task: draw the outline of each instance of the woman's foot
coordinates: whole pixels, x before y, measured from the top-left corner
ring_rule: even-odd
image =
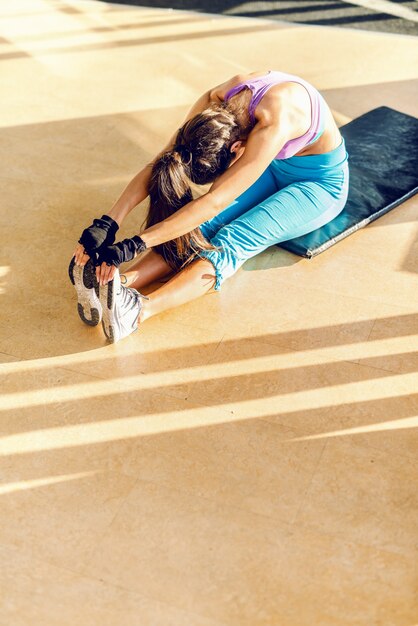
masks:
[[[141,312],[143,305],[141,299],[149,299],[141,294],[136,289],[122,286],[119,272],[117,268],[113,280],[104,285],[100,286],[99,295],[103,313],[102,322],[104,333],[111,343],[114,343],[134,332],[137,330]]]
[[[75,264],[75,258],[73,257],[68,267],[69,277],[77,292],[78,302],[77,306],[79,315],[82,321],[90,326],[94,326],[98,325],[102,317],[102,307],[99,298],[99,290],[93,263],[90,258],[83,267],[79,266]]]

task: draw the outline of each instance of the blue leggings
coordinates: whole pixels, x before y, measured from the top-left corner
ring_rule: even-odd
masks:
[[[203,235],[221,250],[203,250],[198,253],[199,257],[209,259],[214,266],[216,275],[215,290],[219,290],[223,281],[234,274],[246,260],[258,254],[270,246],[308,233],[319,228],[333,219],[341,212],[347,201],[349,181],[348,154],[346,150],[344,138],[342,143],[332,151],[323,154],[304,156],[295,156],[282,160],[273,160],[257,181],[225,209],[213,218],[199,225]],[[156,246],[155,251],[164,254],[161,246]]]
[[[319,228],[333,219],[341,212],[347,201],[349,181],[348,153],[343,139],[341,144],[333,150],[323,154],[304,156],[295,156],[282,160],[273,160],[256,182],[223,211],[200,226],[202,233],[211,243],[222,248],[221,251],[205,250],[199,251],[199,256],[210,260],[214,266],[216,274],[215,290],[219,290],[223,281],[235,273],[246,260],[258,254],[270,246],[308,233]]]

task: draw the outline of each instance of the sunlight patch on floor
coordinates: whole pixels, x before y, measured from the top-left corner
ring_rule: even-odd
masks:
[[[0,438],[0,456],[84,445],[177,431],[184,429],[192,429],[215,424],[232,423],[236,420],[269,417],[273,411],[278,415],[283,412],[331,408],[358,398],[363,402],[393,398],[396,385],[402,382],[402,387],[416,384],[418,380],[417,374],[403,374],[398,376],[388,376],[381,379],[370,381],[350,382],[344,385],[336,385],[272,395],[265,397],[228,403],[222,402],[214,406],[198,406],[180,411],[173,411],[123,418],[112,419],[52,428],[44,428],[6,436]],[[41,405],[46,402],[44,392],[33,392],[32,406]],[[110,388],[107,382],[94,390],[102,397],[106,395],[106,386],[108,395],[114,394],[114,388]],[[68,398],[75,397],[76,389],[72,389]],[[9,402],[10,407],[19,408],[19,402],[14,406]],[[35,402],[37,397],[44,402]]]
[[[233,371],[235,376],[248,376],[253,374],[274,372],[282,370],[289,372],[293,369],[318,365],[327,365],[338,364],[338,360],[326,361],[327,351],[332,350],[334,356],[336,347],[322,348],[314,350],[298,351],[291,354],[287,349],[284,354],[275,354],[275,346],[271,355],[218,362],[215,356],[215,362],[191,368],[180,368],[169,371],[170,379],[168,384],[172,385],[177,383],[183,385],[225,379],[227,381]],[[137,375],[120,377],[112,376],[111,386],[107,379],[92,380],[82,383],[57,386],[48,393],[43,389],[28,391],[4,393],[2,397],[2,411],[69,401],[76,397],[82,397],[85,401],[89,398],[113,395],[115,388],[125,391],[142,391],[155,389],[161,393],[164,388],[164,370],[153,373],[142,373]],[[339,361],[352,361],[356,359],[380,356],[415,354],[415,346],[408,337],[402,338],[376,340],[349,346],[350,354],[344,355],[344,346],[338,346]],[[15,362],[1,365],[0,371],[18,373],[27,367],[27,362]],[[259,349],[268,344],[254,344],[254,350]],[[277,353],[281,350],[277,345]]]
[[[97,474],[99,472],[92,471],[85,472],[55,476],[8,483],[0,485],[0,496],[12,493],[46,486],[80,479]]]

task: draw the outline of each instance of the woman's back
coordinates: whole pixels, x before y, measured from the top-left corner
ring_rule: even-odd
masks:
[[[309,95],[311,110],[310,126],[306,132],[296,138],[290,139],[281,149],[275,158],[278,159],[285,159],[293,156],[307,147],[316,142],[326,129],[327,122],[330,117],[329,109],[324,99],[317,89],[307,81],[300,77],[289,73],[272,70],[264,73],[254,73],[245,80],[241,80],[236,84],[227,90],[220,96],[223,100],[227,101],[233,97],[245,88],[251,89],[251,98],[248,111],[251,123],[256,124],[255,110],[260,102],[271,87],[284,83],[297,83],[303,86]]]

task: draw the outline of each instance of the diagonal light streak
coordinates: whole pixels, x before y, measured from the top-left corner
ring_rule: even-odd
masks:
[[[343,429],[316,434],[293,438],[286,440],[288,442],[298,442],[338,437],[377,432],[382,432],[392,430],[398,430],[418,427],[418,414],[416,416],[394,420],[387,421],[375,424],[371,424],[347,429]]]
[[[271,417],[272,405],[277,415],[289,411],[310,411],[314,409],[329,409],[336,406],[335,399],[338,398],[343,404],[344,398],[353,399],[361,398],[361,402],[389,399],[393,399],[393,390],[400,379],[404,385],[417,383],[416,375],[402,375],[389,377],[370,385],[370,381],[353,382],[335,386],[293,392],[238,402],[224,403],[218,406],[196,406],[189,409],[144,415],[34,430],[6,436],[0,439],[0,456],[58,449],[109,442],[194,428],[231,423],[237,420]]]
[[[54,484],[76,480],[99,473],[96,471],[89,471],[80,473],[55,476],[44,478],[21,481],[8,483],[4,485],[0,485],[0,495],[3,495],[11,493]]]
[[[329,355],[337,353],[340,360],[350,360],[375,356],[384,356],[401,352],[406,353],[418,350],[418,336],[411,327],[416,324],[414,315],[407,315],[400,318],[406,322],[401,335],[373,339],[361,340],[352,332],[350,337],[345,331],[354,325],[354,331],[369,320],[336,324],[325,327],[304,327],[289,330],[285,327],[274,336],[275,341],[270,339],[270,335],[254,335],[250,338],[246,335],[228,339],[221,344],[230,345],[251,339],[255,346],[270,344],[277,347],[277,356],[292,353],[292,360],[295,353],[304,353],[308,359],[314,358],[315,353],[321,359],[326,359]],[[76,372],[83,373],[78,365],[91,364],[107,360],[110,364],[116,355],[109,355],[108,347],[95,350],[29,360],[20,360],[0,364],[0,375],[4,375],[35,371],[50,368],[61,368],[69,370],[76,366]],[[138,346],[133,343],[124,347],[123,358],[136,358],[144,362],[146,367],[148,357],[152,357],[159,351],[145,350],[138,353]],[[182,353],[192,351],[196,346],[208,348],[214,347],[212,343],[190,342],[176,348],[167,348],[164,353]],[[306,335],[305,345],[310,343],[310,350],[300,341],[296,342],[291,338],[301,336]],[[325,345],[321,345],[325,330],[331,334]],[[377,322],[392,322],[394,318],[377,318]],[[94,376],[100,378],[95,367]],[[318,332],[319,342],[314,341]],[[292,367],[292,363],[288,361],[288,366]],[[312,333],[314,340],[310,339]],[[117,353],[116,358],[121,358]]]
[[[395,4],[389,0],[341,0],[349,5],[356,5],[379,12],[385,13],[390,15],[418,23],[418,16],[417,12],[410,8]]]
[[[353,345],[331,346],[304,351],[295,349],[290,358],[289,353],[292,348],[276,345],[277,353],[264,356],[238,359],[221,362],[217,360],[205,365],[152,372],[120,377],[101,378],[99,373],[95,378],[80,383],[57,386],[52,386],[48,389],[39,389],[5,393],[1,395],[0,411],[12,410],[70,401],[77,397],[84,399],[114,395],[116,388],[125,392],[152,390],[163,393],[165,387],[174,385],[203,384],[205,380],[209,381],[231,378],[231,373],[241,376],[289,370],[303,367],[333,365],[343,362],[351,362],[357,359],[401,357],[399,351],[404,355],[415,355],[416,343],[411,337],[397,338],[374,340]],[[10,374],[19,373],[22,365],[19,361],[0,365],[0,371]],[[267,344],[255,343],[254,350],[266,349]],[[67,363],[63,361],[62,366],[65,370]],[[69,365],[67,371],[72,371]],[[37,369],[35,364],[32,369]]]

